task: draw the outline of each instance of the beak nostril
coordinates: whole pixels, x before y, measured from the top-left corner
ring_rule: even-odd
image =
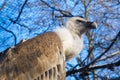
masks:
[[[92,22],[87,22],[88,25],[92,25],[94,23]]]

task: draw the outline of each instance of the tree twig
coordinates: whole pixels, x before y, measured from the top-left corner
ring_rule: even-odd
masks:
[[[14,37],[15,45],[16,45],[17,40],[16,36],[12,31],[8,30],[2,26],[0,26],[1,28],[7,32],[11,33]]]
[[[66,76],[67,76],[71,74],[73,74],[79,72],[88,72],[93,70],[105,68],[112,69],[114,67],[120,66],[120,59],[119,61],[112,63],[98,66],[94,66],[89,68],[90,67],[86,68],[82,67],[84,68],[82,68],[70,71],[67,71]]]
[[[42,2],[50,8],[56,11],[59,11],[62,15],[63,13],[63,16],[69,17],[73,17],[73,16],[70,12],[59,9],[58,9],[54,7],[53,7],[43,0],[39,0]]]
[[[108,56],[102,58],[98,60],[97,61],[97,62],[109,59],[110,58],[114,58],[112,57],[120,55],[120,51],[116,51],[118,52],[115,52],[112,54]]]
[[[23,4],[17,17],[16,20],[13,21],[13,23],[16,23],[20,17],[23,11],[24,7],[28,0],[25,0]]]

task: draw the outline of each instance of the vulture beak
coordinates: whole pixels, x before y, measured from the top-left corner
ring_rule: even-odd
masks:
[[[87,25],[86,27],[90,29],[96,29],[97,27],[97,23],[95,22],[89,22],[88,20]]]

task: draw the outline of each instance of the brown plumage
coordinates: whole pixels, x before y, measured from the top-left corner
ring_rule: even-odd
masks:
[[[1,61],[0,66],[0,80],[32,80],[42,77],[40,76],[45,74],[45,72],[46,72],[52,68],[54,68],[56,67],[56,63],[58,63],[58,67],[61,67],[61,70],[64,70],[65,68],[64,64],[63,66],[60,65],[64,63],[64,55],[63,54],[61,42],[59,38],[56,34],[57,33],[52,32],[48,32],[41,35],[29,40],[17,45],[15,48],[13,48],[7,52],[9,54]],[[59,58],[63,59],[63,60],[60,61]],[[64,73],[60,73],[56,75],[59,75]],[[62,80],[62,78],[61,76],[59,80]],[[54,80],[58,79],[56,78],[57,79],[52,79]],[[50,75],[51,74],[47,75],[50,76]],[[43,79],[46,80],[48,79]],[[57,70],[56,68],[55,70]],[[54,74],[56,74],[55,72]]]

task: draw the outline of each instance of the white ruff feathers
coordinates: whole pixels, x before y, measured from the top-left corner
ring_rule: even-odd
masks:
[[[83,40],[80,36],[79,38],[79,35],[76,34],[71,31],[69,31],[71,30],[65,27],[59,27],[61,28],[57,28],[55,31],[60,38],[63,44],[63,48],[66,56],[66,60],[70,60],[69,59],[74,57],[79,54],[83,47]]]

